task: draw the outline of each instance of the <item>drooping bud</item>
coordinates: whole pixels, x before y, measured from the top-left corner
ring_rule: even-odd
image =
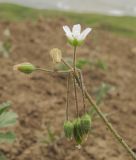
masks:
[[[78,145],[82,144],[83,140],[83,135],[81,125],[81,119],[79,118],[77,119],[76,119],[74,123],[74,127],[73,132],[74,138],[77,144],[80,144]]]
[[[22,64],[18,64],[13,67],[13,69],[24,73],[27,74],[29,74],[36,70],[36,68],[33,64],[29,63],[20,63]]]
[[[64,124],[64,131],[66,138],[71,139],[72,139],[73,133],[73,123],[69,121],[66,121]]]
[[[91,126],[91,117],[87,114],[86,114],[82,116],[81,119],[81,127],[83,134],[88,134],[89,131]]]
[[[62,54],[61,50],[57,48],[53,48],[52,50],[51,48],[50,55],[52,58],[54,63],[60,63],[62,58]]]

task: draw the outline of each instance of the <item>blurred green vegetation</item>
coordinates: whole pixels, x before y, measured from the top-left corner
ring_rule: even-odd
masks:
[[[94,94],[95,95],[96,103],[99,107],[101,103],[104,99],[105,99],[108,94],[113,87],[113,86],[110,85],[105,83],[102,83],[97,89]],[[96,116],[96,112],[93,107],[91,107],[89,113],[91,116],[91,117]]]
[[[13,126],[15,125],[17,121],[17,117],[18,117],[16,113],[12,111],[9,111],[9,110],[11,106],[11,102],[7,101],[8,102],[5,102],[1,104],[0,105],[0,129],[3,129],[9,127]],[[14,141],[15,140],[15,136],[14,132],[7,131],[3,131],[1,130],[0,135],[0,143],[6,142],[10,143]]]
[[[54,132],[52,131],[50,126],[48,126],[47,129],[47,137],[44,137],[42,141],[44,143],[48,144],[49,145],[55,142],[57,138]]]
[[[7,159],[3,153],[1,151],[0,153],[0,160],[7,160]]]
[[[66,12],[62,11],[50,10],[42,10],[34,9],[22,6],[10,4],[1,3],[0,6],[0,21],[5,20],[18,21],[23,20],[27,20],[32,19],[30,20],[35,20],[40,16],[50,18],[62,18],[64,17],[69,19],[73,21],[73,23],[79,23],[83,24],[90,25],[93,27],[99,27],[105,30],[106,30],[119,34],[131,37],[136,37],[136,17],[124,16],[119,17],[102,15],[98,14],[91,14],[83,13],[85,14],[80,13]]]
[[[107,70],[108,68],[108,64],[104,61],[100,59],[93,60],[93,61],[83,58],[78,58],[77,60],[76,67],[80,69],[82,69],[86,66],[90,67],[90,69],[98,68],[103,70]],[[57,68],[61,70],[68,70],[68,67],[61,63],[57,65]],[[71,65],[73,64],[71,63],[73,63],[71,58],[65,58],[65,61]]]

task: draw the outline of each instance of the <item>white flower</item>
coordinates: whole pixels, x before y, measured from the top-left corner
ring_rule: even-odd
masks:
[[[87,28],[81,32],[81,25],[79,24],[77,24],[73,26],[72,30],[72,32],[68,26],[63,26],[63,30],[64,30],[69,41],[69,43],[75,46],[79,45],[85,40],[86,36],[90,33],[92,29],[91,28]]]

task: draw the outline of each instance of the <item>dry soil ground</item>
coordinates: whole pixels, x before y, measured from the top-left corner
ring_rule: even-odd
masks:
[[[54,47],[62,48],[63,51],[67,50],[67,53],[64,52],[63,57],[72,56],[72,48],[66,44],[66,39],[63,32],[62,27],[65,23],[71,24],[63,19],[60,19],[55,21],[47,20],[40,20],[36,22],[0,22],[0,40],[3,40],[3,32],[5,28],[9,27],[12,35],[12,40],[13,48],[9,58],[0,57],[0,102],[4,102],[6,100],[11,100],[13,105],[13,110],[18,113],[19,117],[18,123],[14,130],[17,135],[16,141],[11,145],[3,144],[0,146],[0,150],[4,152],[10,160],[78,160],[129,160],[130,158],[121,146],[114,139],[99,118],[96,118],[92,127],[92,132],[89,136],[87,141],[80,150],[76,148],[74,142],[70,142],[63,138],[49,145],[42,143],[43,139],[47,137],[47,129],[49,125],[56,136],[60,136],[63,129],[63,123],[65,119],[66,83],[66,79],[64,75],[49,75],[43,72],[35,73],[29,76],[19,73],[14,72],[12,68],[14,65],[23,62],[30,62],[42,67],[52,68],[51,60],[49,56],[49,50]],[[94,28],[94,31],[88,37],[84,45],[78,49],[78,53],[79,57],[84,57],[94,61],[99,58],[105,61],[108,65],[108,70],[104,71],[98,68],[92,69],[86,67],[83,71],[85,82],[88,88],[89,92],[93,95],[94,90],[103,82],[110,84],[114,87],[101,105],[102,112],[113,113],[108,118],[113,125],[132,148],[132,149],[136,151],[136,72],[136,41],[128,38],[117,36],[97,28]],[[74,107],[74,101],[72,98],[71,107],[71,115],[75,116]],[[82,106],[81,97],[79,101]]]

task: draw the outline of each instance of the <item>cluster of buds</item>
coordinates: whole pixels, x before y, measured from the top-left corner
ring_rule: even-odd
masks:
[[[86,114],[84,115],[80,118],[77,118],[73,121],[66,121],[64,124],[64,131],[66,138],[70,139],[74,138],[76,142],[78,145],[82,144],[83,140],[84,141],[88,134],[90,130],[91,126],[91,119],[90,115]]]

